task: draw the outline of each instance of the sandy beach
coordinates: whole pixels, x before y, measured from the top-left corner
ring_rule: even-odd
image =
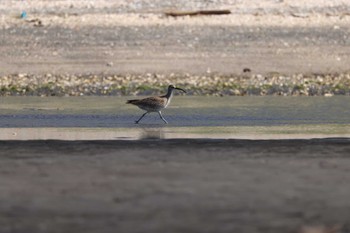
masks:
[[[326,1],[258,0],[166,1],[130,0],[126,1],[92,0],[56,0],[10,1],[0,0],[0,233],[79,233],[120,233],[185,233],[190,232],[217,233],[350,233],[350,175],[350,123],[349,118],[350,72],[350,3],[346,0]],[[170,82],[187,90],[187,95],[174,97],[171,106],[162,112],[170,125],[164,125],[155,114],[150,114],[139,126],[133,123],[143,112],[125,103],[127,99],[162,94]],[[231,13],[226,15],[166,16],[170,12],[180,13],[200,10],[225,10]]]

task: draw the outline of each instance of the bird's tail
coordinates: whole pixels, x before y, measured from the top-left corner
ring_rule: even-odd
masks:
[[[127,100],[126,104],[133,104],[137,102],[139,100],[133,99],[135,100]]]

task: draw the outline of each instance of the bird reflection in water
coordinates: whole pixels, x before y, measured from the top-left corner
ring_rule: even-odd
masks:
[[[140,134],[139,139],[164,139],[165,137],[165,133],[163,127],[156,128],[152,127],[153,128],[143,128],[139,129],[141,130]]]

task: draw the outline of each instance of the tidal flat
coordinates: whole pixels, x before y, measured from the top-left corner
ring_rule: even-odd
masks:
[[[126,100],[132,98],[143,98],[134,96],[128,97],[92,97],[2,97],[1,102],[0,128],[2,127],[1,139],[21,139],[85,139],[128,139],[157,138],[162,139],[179,138],[244,139],[277,139],[341,137],[348,137],[350,133],[350,104],[347,96],[325,97],[275,97],[271,96],[259,97],[213,97],[175,96],[170,106],[162,112],[170,124],[164,124],[155,113],[147,115],[139,125],[133,123],[144,112],[136,107],[125,104]],[[29,132],[38,132],[34,134]]]

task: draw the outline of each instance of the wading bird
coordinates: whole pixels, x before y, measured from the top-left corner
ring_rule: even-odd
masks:
[[[158,112],[158,113],[160,117],[166,124],[168,123],[164,118],[161,113],[161,110],[167,107],[169,104],[173,96],[173,92],[176,88],[176,90],[180,90],[186,93],[186,91],[180,88],[178,88],[172,85],[169,85],[167,94],[160,96],[150,97],[142,99],[138,99],[130,100],[127,101],[127,104],[131,104],[135,105],[141,109],[147,111],[134,123],[138,124],[143,117],[147,114],[151,112]]]

